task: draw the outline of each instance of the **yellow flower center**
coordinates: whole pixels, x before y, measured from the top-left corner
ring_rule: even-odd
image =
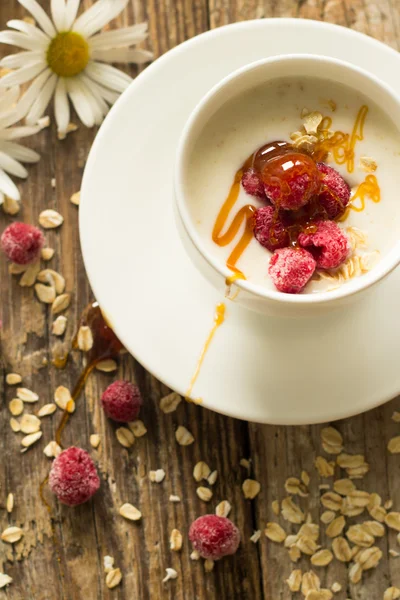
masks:
[[[75,32],[69,31],[58,33],[54,39],[52,39],[47,52],[47,63],[51,70],[60,77],[72,77],[77,75],[85,69],[89,61],[90,56],[88,43],[83,36]]]

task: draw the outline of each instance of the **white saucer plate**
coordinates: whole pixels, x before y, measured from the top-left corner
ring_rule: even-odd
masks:
[[[225,299],[201,275],[186,254],[177,230],[173,206],[173,166],[178,139],[188,116],[202,96],[223,77],[247,63],[278,54],[303,53],[321,54],[345,60],[368,70],[400,92],[400,54],[365,35],[332,25],[305,20],[269,19],[230,25],[199,36],[170,51],[146,69],[116,103],[99,132],[89,157],[84,178],[80,211],[80,231],[85,264],[96,297],[124,345],[152,374],[182,395],[186,393],[204,343],[212,327],[216,305]],[[193,397],[201,397],[205,407],[232,416],[258,422],[278,424],[302,424],[339,419],[367,410],[396,396],[400,391],[400,319],[399,314],[400,270],[376,287],[376,292],[349,307],[311,318],[278,319],[251,312],[227,300],[226,320],[216,333],[205,359],[193,391]]]

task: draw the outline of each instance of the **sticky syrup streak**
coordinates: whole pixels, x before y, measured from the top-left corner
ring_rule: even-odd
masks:
[[[214,317],[214,324],[208,336],[204,345],[197,363],[195,371],[193,376],[191,380],[187,391],[185,396],[187,400],[192,402],[199,403],[199,400],[195,400],[191,398],[192,391],[195,384],[200,373],[201,368],[208,350],[216,332],[220,326],[224,323],[225,317],[225,312],[226,308],[224,303],[217,304],[216,311]]]
[[[369,198],[375,203],[379,203],[381,200],[381,192],[376,175],[369,174],[362,183],[360,183],[351,199],[351,203],[347,207],[345,212],[340,221],[346,220],[351,210],[357,212],[361,212],[365,209],[366,203],[366,199]],[[353,203],[358,199],[361,203],[357,206]]]

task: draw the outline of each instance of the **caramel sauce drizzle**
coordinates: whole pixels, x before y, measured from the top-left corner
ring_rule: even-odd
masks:
[[[216,306],[216,311],[214,317],[214,324],[208,336],[204,345],[197,363],[195,371],[193,376],[191,380],[187,391],[185,396],[187,400],[192,402],[199,403],[199,400],[194,400],[190,398],[195,384],[200,373],[201,368],[210,345],[218,328],[222,325],[225,319],[225,312],[226,308],[224,303],[221,303]]]
[[[352,130],[351,134],[346,134],[340,131],[336,131],[333,136],[329,137],[332,121],[331,117],[324,117],[319,127],[319,131],[323,136],[323,140],[318,142],[314,152],[313,157],[316,162],[323,161],[329,152],[332,152],[335,162],[340,165],[345,164],[348,172],[351,173],[354,171],[355,147],[358,141],[364,140],[364,127],[366,118],[369,110],[367,105],[362,105],[359,110]]]
[[[340,220],[343,221],[347,218],[351,210],[358,212],[362,212],[365,208],[366,202],[366,198],[370,198],[375,203],[379,203],[381,200],[381,192],[376,175],[369,174],[362,183],[360,183],[351,199],[351,203],[347,207],[345,212]],[[354,205],[354,201],[360,200],[360,204],[358,206]]]

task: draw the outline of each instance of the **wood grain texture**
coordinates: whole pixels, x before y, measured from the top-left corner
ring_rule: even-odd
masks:
[[[62,143],[57,141],[53,127],[27,142],[43,155],[40,164],[31,168],[29,179],[20,185],[23,198],[22,219],[35,224],[42,209],[55,207],[66,219],[60,230],[46,233],[47,243],[57,251],[49,266],[63,273],[73,298],[68,314],[68,330],[62,341],[52,336],[50,311],[34,299],[33,289],[21,289],[17,279],[9,277],[4,259],[0,261],[2,339],[1,394],[0,529],[14,523],[25,530],[24,540],[13,547],[0,542],[0,570],[13,576],[13,585],[0,592],[0,600],[94,600],[103,599],[178,600],[287,600],[293,597],[284,582],[293,568],[284,549],[262,537],[257,545],[248,541],[254,529],[263,529],[272,516],[271,501],[285,497],[284,482],[288,476],[298,476],[303,468],[312,475],[309,497],[301,503],[317,520],[319,512],[320,479],[313,466],[316,455],[323,454],[320,443],[321,426],[288,428],[256,425],[226,418],[183,402],[175,413],[166,416],[157,405],[168,391],[128,355],[121,357],[117,376],[137,381],[146,399],[142,417],[149,434],[138,440],[130,451],[122,448],[115,438],[115,426],[103,417],[98,397],[115,376],[96,372],[90,377],[63,439],[64,446],[75,444],[90,450],[102,476],[102,487],[92,502],[72,510],[59,505],[49,496],[53,508],[50,516],[38,495],[39,485],[49,470],[49,461],[42,453],[44,445],[53,438],[61,413],[43,420],[43,440],[21,456],[18,437],[10,430],[8,404],[16,391],[5,385],[5,374],[15,370],[23,375],[24,385],[40,393],[40,405],[51,401],[58,384],[72,388],[85,362],[81,354],[72,353],[64,372],[51,366],[53,355],[67,352],[79,315],[92,296],[86,278],[79,246],[78,209],[69,202],[70,195],[80,189],[83,167],[95,133],[82,127]],[[210,28],[238,20],[286,16],[318,19],[344,25],[369,34],[397,49],[399,44],[400,8],[399,0],[208,0],[132,0],[117,25],[148,20],[150,33],[148,45],[157,56],[186,39]],[[399,430],[390,417],[399,402],[394,401],[381,408],[338,424],[348,451],[364,453],[372,469],[359,486],[400,504],[400,459],[387,453],[386,442]],[[237,556],[219,563],[211,574],[205,574],[202,563],[191,561],[187,534],[191,522],[198,516],[212,510],[224,498],[232,504],[231,516],[242,532],[243,542]],[[388,548],[398,548],[394,533],[377,543],[385,553],[380,567],[364,577],[363,585],[344,587],[337,600],[379,600],[388,585],[400,585],[399,563],[388,555]],[[198,499],[192,470],[198,460],[204,460],[219,473],[209,505]],[[240,486],[249,473],[239,463],[241,458],[251,458],[251,476],[261,482],[261,494],[253,501],[244,500]],[[104,585],[103,556],[112,555],[123,574],[122,585],[111,591]],[[346,581],[346,567],[335,562],[327,570],[320,569],[323,585]],[[8,19],[26,14],[15,0],[1,0],[0,24],[3,28]],[[141,510],[144,518],[138,523],[127,522],[117,514],[121,503],[130,502]],[[195,444],[181,448],[173,436],[178,425],[185,425],[195,436]],[[182,552],[176,554],[169,549],[169,535],[175,527],[185,536]],[[167,472],[163,484],[150,483],[148,471],[160,468]],[[179,574],[176,580],[162,584],[166,566],[175,568]],[[15,495],[15,509],[9,516],[4,507],[9,491]],[[92,433],[100,433],[101,444],[97,451],[90,448],[89,438]],[[0,230],[13,220],[0,212]],[[172,504],[168,500],[170,494],[180,495],[181,503]],[[300,568],[307,569],[308,561],[301,559]],[[56,178],[56,189],[51,188],[51,178]],[[286,522],[276,518],[289,531]]]

